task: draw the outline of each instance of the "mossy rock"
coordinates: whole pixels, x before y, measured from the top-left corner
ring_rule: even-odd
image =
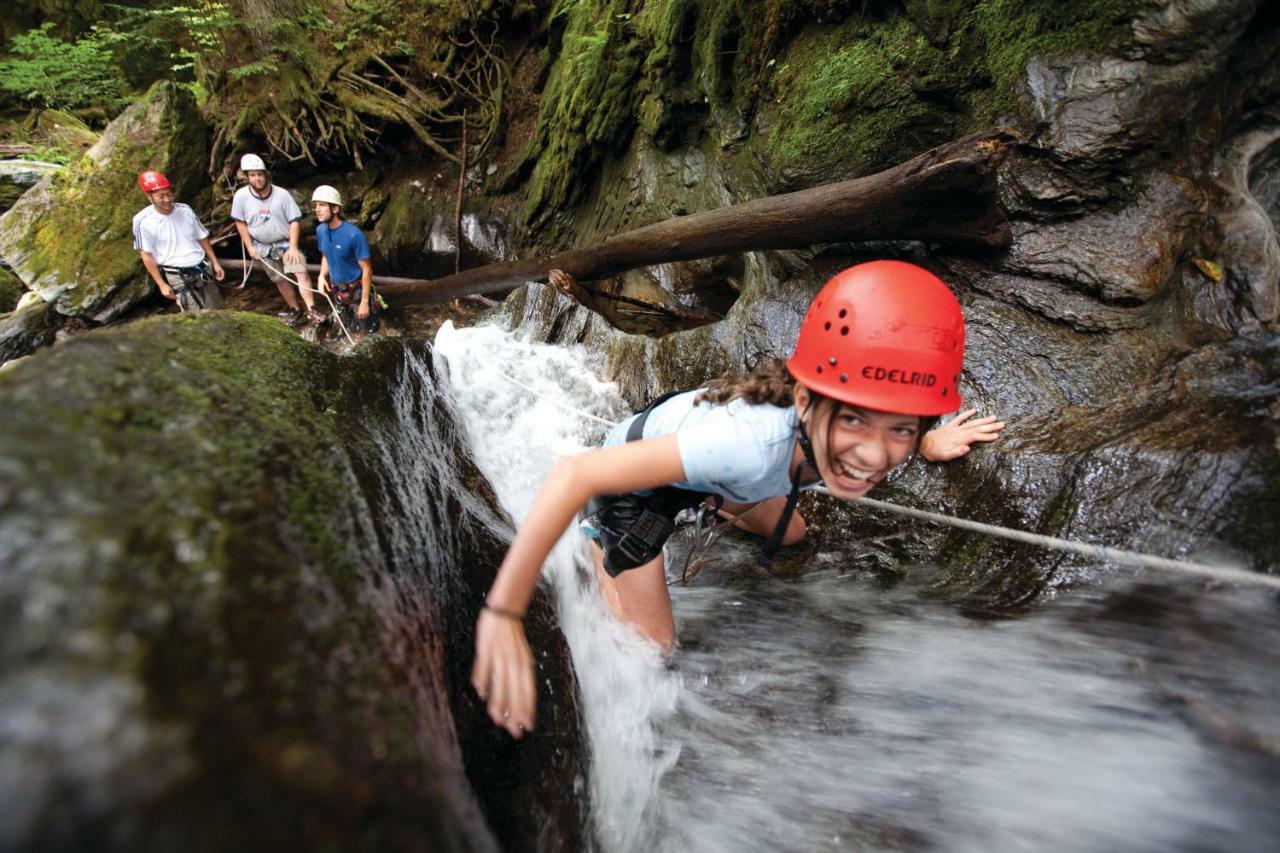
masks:
[[[429,354],[384,338],[343,359],[306,343],[277,321],[256,315],[212,312],[159,317],[85,334],[0,373],[0,405],[7,417],[0,439],[0,609],[2,717],[45,721],[7,740],[0,793],[9,805],[0,833],[3,849],[220,850],[232,849],[463,850],[532,849],[535,839],[558,838],[564,850],[584,847],[573,779],[581,773],[582,748],[567,653],[544,598],[534,599],[528,626],[539,657],[540,736],[517,744],[488,723],[467,682],[475,614],[504,546],[492,531],[503,525],[483,497],[487,490],[452,437],[457,433],[432,385]]]
[[[80,161],[63,173],[55,173],[27,192],[0,220],[0,252],[30,289],[54,304],[60,314],[105,322],[120,315],[153,289],[132,245],[131,217],[147,203],[136,187],[136,174],[150,167],[167,173],[179,200],[192,200],[203,186],[208,150],[208,130],[188,89],[162,82],[108,126],[101,139]]]
[[[77,160],[99,141],[100,135],[75,114],[52,108],[34,109],[27,113],[0,121],[0,142],[31,145],[34,150],[31,157],[65,163]]]
[[[22,308],[0,315],[0,365],[23,357],[53,342],[57,328],[57,316],[52,305],[40,299]]]
[[[18,301],[27,290],[19,278],[5,267],[0,266],[0,314],[11,312],[16,308]]]

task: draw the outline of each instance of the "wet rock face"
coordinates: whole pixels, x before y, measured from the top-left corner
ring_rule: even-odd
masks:
[[[534,643],[553,651],[538,663],[546,732],[517,745],[494,735],[466,681],[476,609],[501,549],[483,486],[449,437],[453,431],[432,389],[428,357],[388,340],[343,360],[306,344],[277,322],[252,315],[170,316],[86,334],[0,374],[5,425],[0,448],[0,730],[6,759],[0,766],[0,845],[6,849],[228,850],[233,849],[521,850],[551,839],[542,849],[583,849],[582,821],[573,787],[582,754],[567,654],[545,602],[536,601],[529,621]],[[521,771],[503,774],[476,758],[493,749]]]
[[[1149,5],[1130,20],[1120,41],[1036,55],[1023,65],[1018,106],[1023,143],[1001,168],[1001,194],[1015,231],[1012,247],[994,256],[964,257],[937,246],[883,244],[745,258],[739,299],[723,321],[654,339],[620,333],[598,319],[585,319],[562,298],[533,287],[515,314],[549,338],[582,342],[606,352],[607,371],[636,406],[667,390],[694,386],[725,370],[746,370],[764,358],[788,354],[810,296],[840,266],[875,257],[902,258],[933,268],[960,294],[968,325],[964,401],[1011,423],[1003,442],[948,465],[915,465],[879,496],[1023,529],[1140,550],[1267,569],[1276,565],[1273,495],[1280,493],[1280,381],[1273,337],[1280,328],[1280,252],[1276,238],[1280,192],[1280,73],[1280,19],[1256,0],[1178,1]],[[1049,587],[1086,582],[1098,563],[964,534],[947,533],[814,500],[828,534],[893,538],[900,559],[942,561],[944,589],[987,613],[1025,607]],[[964,33],[965,12],[956,3],[908,3],[910,13],[930,43],[944,44]],[[709,176],[728,173],[721,164],[705,168]],[[642,145],[630,157],[645,161]]]
[[[135,184],[138,172],[147,167],[161,170],[171,179],[177,201],[198,205],[208,158],[208,130],[189,91],[172,84],[158,83],[147,96],[114,120],[78,165],[49,176],[27,192],[0,219],[0,253],[27,285],[64,315],[105,322],[117,317],[154,289],[132,246],[131,217],[148,203]]]
[[[1164,290],[1203,220],[1207,208],[1205,192],[1186,180],[1166,173],[1151,174],[1135,201],[1117,212],[1105,211],[1069,221],[1024,221],[1015,228],[1014,245],[1000,266],[1028,277],[1060,281],[1105,303],[1134,305],[1148,302]]]

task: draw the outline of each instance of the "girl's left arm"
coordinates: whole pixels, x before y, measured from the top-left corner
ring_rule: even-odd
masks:
[[[970,409],[959,414],[947,423],[928,432],[921,439],[919,451],[921,456],[930,461],[947,461],[963,456],[968,453],[975,442],[995,442],[1006,425],[992,416],[972,419],[978,410]]]

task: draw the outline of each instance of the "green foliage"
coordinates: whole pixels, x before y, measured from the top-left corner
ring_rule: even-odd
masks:
[[[228,73],[232,81],[239,81],[254,76],[279,74],[280,68],[278,62],[272,58],[267,58],[231,68]]]
[[[155,78],[130,79],[141,57],[159,57],[163,62],[155,71],[204,89],[214,77],[223,73],[237,74],[241,77],[270,72],[270,61],[229,68],[226,34],[235,22],[228,4],[219,0],[195,0],[190,3],[151,9],[109,5],[110,20],[104,20],[70,42],[56,34],[53,21],[12,38],[8,56],[0,61],[0,90],[31,106],[63,109],[100,108],[112,116],[132,100],[134,86],[148,86]]]
[[[169,70],[180,79],[207,88],[214,77],[230,70],[227,66],[233,61],[228,50],[227,37],[236,21],[228,5],[220,0],[196,0],[196,2],[154,9],[132,9],[125,7],[114,7],[121,15],[115,26],[133,46],[145,47],[168,55]]]
[[[374,42],[381,42],[393,33],[392,10],[377,0],[347,0],[346,8],[342,15],[340,32],[332,41],[333,48],[338,51],[344,51],[351,47]]]
[[[98,106],[114,111],[124,106],[126,81],[115,61],[115,51],[124,37],[105,27],[95,26],[85,35],[69,43],[53,33],[54,23],[47,22],[38,28],[12,37],[9,57],[0,61],[0,89],[33,106],[65,109]]]
[[[24,152],[18,155],[18,159],[22,159],[40,162],[53,163],[58,165],[67,166],[71,165],[79,160],[79,155],[54,146],[37,145],[32,147],[30,151]]]

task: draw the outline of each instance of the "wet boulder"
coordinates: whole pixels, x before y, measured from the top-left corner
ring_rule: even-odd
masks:
[[[54,340],[58,325],[57,316],[52,304],[32,295],[11,311],[0,315],[0,365],[28,355],[39,348],[51,344]]]
[[[516,744],[489,724],[467,683],[474,617],[501,554],[507,522],[490,507],[484,484],[452,437],[456,432],[434,390],[429,353],[387,339],[342,359],[302,341],[268,317],[219,313],[160,317],[84,334],[0,373],[0,407],[7,413],[0,449],[0,734],[6,760],[0,763],[0,848],[212,851],[232,849],[465,850],[583,849],[584,820],[574,788],[583,755],[567,652],[545,600],[535,599],[527,625],[540,657],[540,732]]]
[[[25,191],[36,184],[45,176],[62,168],[56,164],[30,160],[2,160],[0,164],[0,214],[9,209]]]
[[[162,170],[170,179],[179,202],[195,203],[204,189],[208,150],[208,130],[188,89],[169,83],[159,83],[142,99],[114,120],[84,158],[68,169],[51,174],[27,192],[0,219],[0,253],[29,288],[54,304],[60,314],[102,322],[113,320],[154,289],[132,246],[131,217],[147,203],[136,184],[136,175],[147,167]]]

